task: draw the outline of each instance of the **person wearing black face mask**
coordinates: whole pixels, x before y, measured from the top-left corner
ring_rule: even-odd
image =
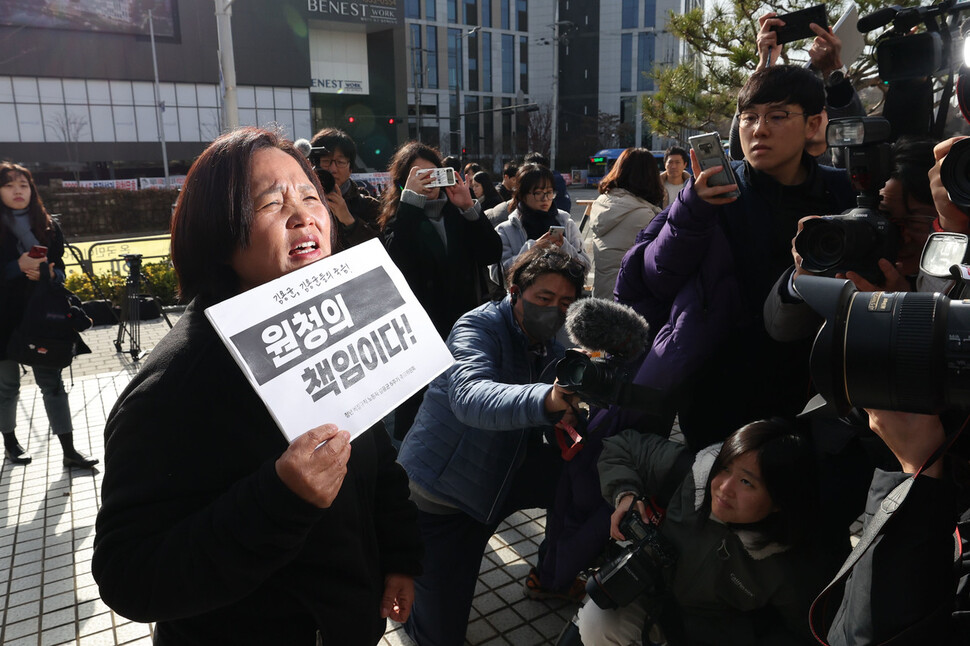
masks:
[[[561,251],[536,247],[522,255],[509,270],[510,294],[503,300],[484,304],[458,319],[446,341],[456,363],[430,384],[414,422],[401,447],[398,458],[410,478],[411,498],[419,509],[419,524],[425,545],[423,573],[415,582],[415,602],[405,630],[421,646],[451,645],[463,643],[482,554],[499,523],[516,510],[551,507],[563,464],[556,444],[544,444],[542,439],[560,419],[573,425],[575,396],[554,383],[555,365],[565,350],[554,338],[564,322],[566,309],[581,293],[586,267]],[[567,591],[549,591],[567,597]]]

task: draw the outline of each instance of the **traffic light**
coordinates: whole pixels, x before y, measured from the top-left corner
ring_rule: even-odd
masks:
[[[461,152],[462,155],[465,155],[466,153],[467,152],[465,147],[462,147]]]
[[[347,117],[348,123],[352,124],[355,123],[356,119],[355,116],[349,116]]]
[[[396,121],[395,117],[389,117],[387,120],[388,125],[393,125],[397,122]]]

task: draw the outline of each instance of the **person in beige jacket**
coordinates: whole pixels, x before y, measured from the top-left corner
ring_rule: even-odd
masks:
[[[643,148],[629,148],[623,151],[610,171],[599,184],[599,195],[592,205],[591,215],[592,247],[594,272],[593,287],[593,297],[613,300],[613,290],[623,256],[632,245],[638,232],[648,224],[660,211],[665,191],[660,179],[659,169],[651,151]]]

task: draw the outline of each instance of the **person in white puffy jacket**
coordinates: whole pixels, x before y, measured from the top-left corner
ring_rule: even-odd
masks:
[[[588,272],[590,260],[583,248],[582,237],[577,224],[571,220],[569,213],[557,209],[554,204],[556,193],[553,187],[553,173],[547,168],[537,164],[525,164],[518,170],[516,190],[510,205],[512,211],[507,220],[495,227],[502,241],[502,253],[501,268],[497,264],[490,267],[491,279],[498,284],[519,255],[535,246],[559,250],[583,264]],[[561,232],[550,230],[551,226],[560,228]]]
[[[657,163],[651,151],[643,148],[629,148],[623,151],[612,168],[599,184],[599,195],[592,205],[591,216],[592,245],[594,274],[593,285],[593,297],[612,300],[616,279],[623,256],[633,244],[637,233],[642,229],[660,212],[665,190],[661,182]]]

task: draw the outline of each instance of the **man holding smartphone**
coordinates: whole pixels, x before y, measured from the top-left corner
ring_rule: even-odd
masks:
[[[791,265],[791,239],[802,216],[840,213],[854,204],[854,192],[844,171],[821,166],[804,150],[820,126],[824,99],[822,83],[809,69],[781,64],[756,72],[738,93],[740,137],[746,161],[732,163],[738,185],[710,186],[709,179],[723,169],[718,165],[702,171],[695,155],[690,153],[694,174],[671,206],[655,218],[640,235],[619,273],[616,289],[617,299],[642,313],[658,334],[634,381],[671,393],[670,408],[679,412],[680,426],[691,448],[697,450],[723,438],[745,423],[777,415],[792,419],[807,400],[809,343],[797,347],[773,341],[765,332],[761,307],[775,280]],[[641,423],[644,415],[623,411],[617,422],[627,428]],[[738,198],[724,197],[735,190],[741,192]]]

